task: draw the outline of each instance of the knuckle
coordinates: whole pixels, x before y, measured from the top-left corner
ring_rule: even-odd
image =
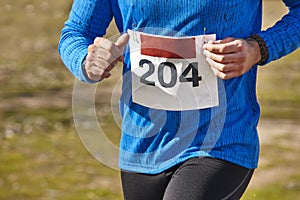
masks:
[[[95,47],[95,46],[96,45],[92,44],[88,46],[88,53],[92,53],[94,51]]]
[[[86,55],[86,60],[89,61],[91,61],[93,57],[89,52],[87,56]]]
[[[229,49],[236,51],[236,52],[241,51],[244,46],[243,42],[239,39],[236,39],[231,42],[229,47],[231,48]]]
[[[104,38],[100,37],[96,37],[94,40],[94,44],[101,44],[103,42]]]
[[[94,40],[94,44],[97,44],[95,43],[99,42],[100,38],[98,37],[97,36]]]
[[[243,41],[239,39],[238,39],[233,42],[236,44],[239,48],[239,46],[243,46]]]

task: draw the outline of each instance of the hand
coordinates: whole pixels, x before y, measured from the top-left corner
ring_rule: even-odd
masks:
[[[256,41],[251,39],[247,40],[232,38],[227,38],[223,40],[214,41],[210,41],[206,44],[203,45],[204,52],[203,52],[206,57],[207,62],[210,64],[215,74],[222,79],[228,79],[236,77],[241,75],[245,73],[251,69],[255,64],[259,62],[261,58],[259,45]]]
[[[129,36],[126,32],[125,34],[121,35],[115,43],[112,42],[102,37],[97,37],[94,41],[94,43],[89,46],[88,49],[88,54],[86,58],[86,62],[85,69],[86,73],[88,76],[88,78],[94,81],[98,81],[111,76],[111,75],[110,71],[116,66],[118,62],[122,62],[124,58],[123,57],[123,51],[129,40]]]

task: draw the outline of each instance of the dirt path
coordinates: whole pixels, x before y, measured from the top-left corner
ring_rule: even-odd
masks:
[[[276,147],[277,145],[288,150],[281,153],[277,156],[283,156],[281,157],[274,157],[275,152],[271,152],[274,150],[280,151],[280,149],[272,148],[270,151],[268,148],[264,148],[261,154],[259,165],[250,184],[250,188],[260,188],[269,184],[275,183],[279,181],[286,181],[287,187],[290,184],[296,184],[288,180],[294,174],[299,174],[300,167],[296,160],[299,158],[300,128],[300,123],[296,121],[288,120],[281,120],[277,119],[273,120],[269,119],[261,119],[259,126],[259,134],[262,147],[263,146],[272,145]],[[287,159],[291,161],[295,160],[295,162],[291,162],[287,164],[282,165],[282,163],[274,166],[274,159],[281,160],[285,163]],[[265,150],[268,152],[263,152]]]

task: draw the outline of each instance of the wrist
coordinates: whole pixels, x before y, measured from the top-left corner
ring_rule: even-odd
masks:
[[[87,73],[86,69],[86,65],[87,63],[86,56],[82,62],[81,67],[81,69],[83,74],[86,80],[90,83],[97,83],[101,81],[102,79],[95,81],[97,80],[92,80]]]
[[[88,78],[89,82],[90,80],[88,76],[85,68],[87,61],[86,62],[86,57],[85,57],[81,65],[81,69],[83,73],[83,74],[87,80]]]
[[[268,59],[269,55],[269,54],[265,41],[259,35],[255,34],[253,35],[251,35],[247,40],[248,43],[251,44],[254,50],[255,60],[255,64],[262,65],[266,63]]]
[[[246,40],[249,46],[250,46],[250,50],[252,57],[253,64],[255,65],[261,61],[261,53],[259,45],[257,41],[253,39],[249,38]]]

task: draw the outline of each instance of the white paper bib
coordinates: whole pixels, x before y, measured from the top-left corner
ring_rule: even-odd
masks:
[[[189,37],[170,37],[145,34],[140,32],[128,30],[130,38],[129,42],[130,50],[131,69],[132,79],[132,101],[147,107],[157,109],[180,111],[181,110],[191,110],[209,108],[219,105],[218,94],[217,78],[214,74],[209,64],[206,62],[202,47],[205,40],[215,40],[216,35],[204,35]]]

